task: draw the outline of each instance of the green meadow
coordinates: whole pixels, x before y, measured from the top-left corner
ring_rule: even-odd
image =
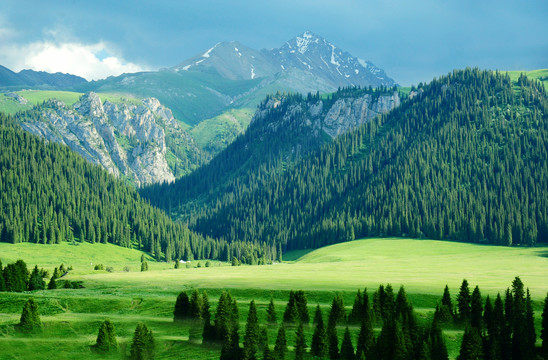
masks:
[[[70,244],[48,245],[0,243],[0,258],[4,265],[21,258],[31,267],[37,265],[51,271],[62,263],[73,268],[65,279],[83,281],[84,289],[61,289],[28,293],[0,293],[0,359],[87,359],[120,358],[122,354],[98,355],[91,352],[89,346],[95,342],[99,325],[107,317],[115,324],[121,353],[128,353],[132,335],[137,322],[145,322],[155,334],[157,359],[219,359],[220,347],[189,340],[189,324],[173,324],[173,307],[178,293],[196,288],[207,291],[213,314],[219,294],[226,289],[238,300],[240,316],[240,335],[244,330],[249,302],[253,299],[257,302],[260,320],[264,323],[269,299],[274,298],[279,322],[282,317],[290,290],[306,290],[311,316],[316,304],[320,304],[326,317],[333,295],[341,294],[349,312],[357,290],[367,288],[370,294],[381,284],[391,283],[396,291],[403,284],[419,318],[424,324],[429,321],[447,283],[454,299],[462,280],[466,278],[472,287],[478,284],[484,297],[504,291],[516,276],[520,276],[533,297],[538,331],[540,327],[541,302],[548,291],[548,248],[508,248],[426,240],[394,239],[357,240],[312,251],[301,251],[286,254],[284,263],[261,266],[237,266],[216,262],[194,261],[174,269],[173,263],[157,262],[147,256],[150,271],[140,272],[140,251],[102,244]],[[32,295],[39,304],[44,329],[41,334],[29,336],[16,333],[13,327],[19,320],[23,303]],[[463,329],[447,328],[444,332],[451,358],[457,357]],[[277,328],[270,326],[267,330],[270,345],[274,344]],[[112,272],[92,270],[96,263],[112,268]],[[287,329],[289,346],[294,345],[294,328]],[[313,330],[311,325],[306,331],[308,346]],[[351,328],[355,340],[359,329]],[[337,332],[342,336],[344,327]]]

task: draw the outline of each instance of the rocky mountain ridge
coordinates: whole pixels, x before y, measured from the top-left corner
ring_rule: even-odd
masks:
[[[138,186],[158,182],[173,182],[179,166],[184,164],[187,172],[203,163],[203,156],[190,135],[184,130],[173,116],[171,111],[154,98],[143,99],[140,104],[128,102],[118,104],[107,101],[103,103],[97,94],[91,92],[82,96],[79,102],[70,107],[57,100],[50,100],[33,111],[31,116],[24,116],[21,125],[23,129],[43,137],[48,140],[66,144],[89,161],[102,166],[117,177],[123,176]],[[170,157],[177,160],[168,161]],[[173,144],[174,140],[180,144]]]
[[[233,80],[250,80],[263,77],[271,77],[278,73],[294,69],[309,73],[325,80],[334,90],[338,87],[351,86],[392,86],[396,83],[381,69],[376,67],[370,62],[360,59],[337,47],[325,39],[307,31],[302,34],[288,41],[279,48],[258,51],[245,46],[237,42],[222,42],[217,44],[203,53],[185,61],[172,69],[176,71],[185,71],[209,68],[215,69],[223,77]]]

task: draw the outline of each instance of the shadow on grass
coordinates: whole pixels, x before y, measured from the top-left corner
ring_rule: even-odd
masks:
[[[305,249],[303,250],[295,250],[287,252],[288,253],[283,254],[283,261],[296,261],[298,260],[307,254],[315,250],[316,249]]]
[[[540,252],[539,253],[538,255],[541,257],[545,257],[548,258],[548,250]]]

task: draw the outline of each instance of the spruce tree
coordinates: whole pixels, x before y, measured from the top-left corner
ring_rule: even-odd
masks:
[[[464,333],[459,355],[456,360],[483,360],[484,358],[482,339],[480,333],[478,329],[473,327],[467,327]]]
[[[274,302],[272,297],[271,296],[269,305],[267,309],[267,322],[270,324],[275,324],[277,321],[276,313],[275,308]]]
[[[304,332],[303,324],[301,323],[300,323],[296,332],[295,347],[295,360],[303,360],[306,348],[306,340]]]
[[[203,300],[201,295],[198,291],[197,289],[194,289],[191,295],[189,302],[189,313],[190,317],[197,320],[202,318],[203,308]]]
[[[473,292],[471,297],[470,314],[470,326],[477,328],[481,333],[482,325],[482,319],[483,307],[480,290],[478,286],[476,286]]]
[[[526,291],[526,306],[525,321],[526,343],[526,347],[528,355],[534,358],[535,354],[536,334],[534,322],[534,312],[532,307],[532,303],[529,290],[528,288]]]
[[[328,349],[329,351],[327,333],[325,328],[321,311],[319,304],[316,309],[315,318],[314,317],[316,326],[312,337],[311,344],[311,354],[314,358],[321,359],[326,359],[328,355]]]
[[[211,319],[210,306],[208,296],[205,290],[202,295],[203,306],[202,307],[202,317],[204,325],[203,332],[203,341],[206,342],[214,340],[215,335],[213,327],[211,323]]]
[[[259,343],[260,330],[259,326],[256,305],[253,299],[250,304],[246,325],[244,339],[244,345],[243,352],[245,360],[257,360],[257,355]]]
[[[131,345],[130,352],[130,360],[148,360],[154,358],[154,352],[155,344],[153,334],[147,327],[144,323],[139,323],[136,327]]]
[[[52,290],[57,288],[56,277],[54,276],[53,275],[48,283],[48,290]]]
[[[6,285],[5,285],[3,269],[1,259],[0,261],[0,292],[5,291],[6,291]]]
[[[429,349],[430,355],[427,359],[434,360],[448,360],[448,353],[446,345],[443,336],[441,327],[437,321],[433,321],[430,331],[429,338],[429,345],[430,343]]]
[[[328,322],[327,331],[328,343],[329,353],[329,357],[331,360],[335,360],[339,358],[338,337],[337,333],[335,317],[330,316]]]
[[[361,322],[362,321],[364,304],[363,301],[363,297],[361,292],[358,288],[358,291],[355,297],[353,306],[351,311],[349,315],[348,316],[348,323],[351,324],[357,324]]]
[[[288,303],[284,312],[283,320],[284,322],[289,324],[296,323],[299,317],[298,309],[296,299],[295,293],[294,291],[290,291]]]
[[[106,319],[101,325],[99,329],[96,343],[91,347],[95,351],[103,353],[109,352],[115,349],[117,349],[118,345],[116,337],[114,325],[110,321],[109,319]]]
[[[190,317],[190,301],[187,293],[183,291],[178,295],[174,308],[174,321],[180,321]]]
[[[457,306],[458,310],[459,320],[463,322],[467,322],[470,320],[471,306],[471,299],[469,287],[467,279],[463,279],[457,299]]]
[[[284,325],[282,323],[279,328],[276,339],[274,350],[274,354],[276,359],[280,360],[284,360],[287,352],[287,342]]]
[[[328,319],[328,323],[332,323],[334,327],[335,326],[345,320],[345,311],[343,299],[341,295],[338,295],[333,298],[330,310]]]
[[[267,344],[263,350],[263,360],[276,360],[276,359],[270,349],[267,342]]]
[[[39,314],[38,306],[33,297],[28,299],[23,308],[19,324],[15,327],[21,332],[26,333],[36,333],[41,331],[41,322]]]
[[[343,360],[355,360],[355,356],[353,344],[352,344],[350,332],[348,327],[346,327],[342,343],[341,342],[340,359]]]
[[[42,274],[39,269],[37,265],[35,265],[35,267],[31,273],[29,280],[28,286],[28,290],[30,291],[37,290],[44,290],[46,285],[42,277]]]
[[[356,347],[356,357],[359,358],[362,356],[365,358],[369,358],[375,344],[375,339],[371,319],[368,315],[362,321],[360,329],[358,336]]]
[[[541,327],[541,341],[542,339],[541,349],[545,357],[548,357],[548,292],[547,294],[544,301],[544,303],[543,310],[541,318],[542,318]]]

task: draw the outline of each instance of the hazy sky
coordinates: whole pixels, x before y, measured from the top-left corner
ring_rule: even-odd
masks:
[[[206,50],[218,42],[235,40],[255,49],[279,47],[286,41],[308,29],[355,56],[371,61],[402,85],[424,82],[458,68],[473,66],[489,69],[512,70],[527,70],[548,67],[548,0],[509,1],[431,0],[424,1],[392,0],[361,1],[349,0],[278,0],[274,1],[250,0],[180,0],[132,1],[28,0],[0,0],[0,64],[16,71],[28,68],[53,72],[59,71],[77,74],[88,79],[96,79],[121,73],[170,67]]]

